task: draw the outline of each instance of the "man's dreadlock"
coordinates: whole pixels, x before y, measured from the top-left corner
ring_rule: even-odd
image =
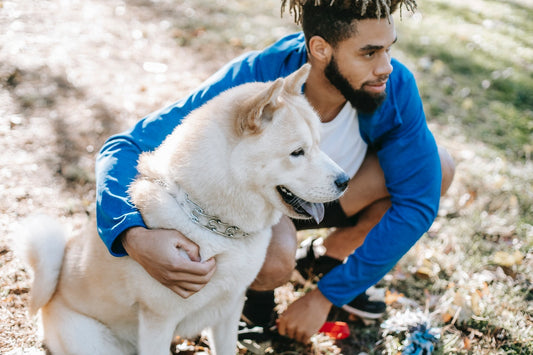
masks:
[[[357,21],[367,19],[380,19],[385,18],[390,21],[390,16],[400,7],[405,6],[408,11],[414,12],[417,6],[415,0],[282,0],[281,6],[282,14],[288,4],[289,12],[294,15],[295,22],[302,25],[302,28],[307,41],[314,36],[319,36],[325,39],[329,44],[333,46],[357,33]]]
[[[288,3],[290,13],[293,14],[296,23],[301,25],[304,11],[304,7],[313,7],[324,8],[329,7],[352,12],[353,19],[378,18],[387,18],[399,7],[405,6],[408,11],[414,12],[417,6],[416,0],[282,0],[281,10],[282,15]]]

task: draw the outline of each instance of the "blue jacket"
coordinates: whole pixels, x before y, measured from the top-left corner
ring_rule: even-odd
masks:
[[[360,134],[369,146],[376,150],[385,176],[387,188],[391,196],[392,205],[378,224],[369,233],[363,245],[354,252],[344,264],[334,269],[320,280],[318,287],[331,302],[338,306],[348,303],[358,295],[379,281],[416,242],[429,228],[437,214],[440,195],[441,177],[440,163],[436,143],[426,124],[422,104],[413,75],[398,61],[392,60],[393,69],[387,85],[387,98],[377,111],[370,116],[359,115]],[[111,137],[103,146],[97,159],[96,169],[97,187],[97,223],[100,236],[114,256],[127,255],[117,237],[126,229],[135,226],[145,226],[139,213],[127,198],[127,188],[136,175],[136,161],[142,152],[155,150],[188,113],[228,88],[252,81],[271,81],[288,75],[308,61],[303,33],[297,33],[286,37],[264,50],[245,54],[227,64],[187,97],[142,119],[130,130]]]

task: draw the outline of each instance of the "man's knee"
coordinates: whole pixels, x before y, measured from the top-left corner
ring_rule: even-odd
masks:
[[[446,149],[440,146],[438,148],[441,164],[442,174],[441,195],[444,195],[450,186],[453,180],[455,172],[455,164],[453,159]]]
[[[260,272],[250,287],[251,288],[257,291],[261,291],[272,290],[286,283],[290,280],[293,271],[295,267],[294,254],[290,259],[283,257],[276,260],[272,258],[267,259]]]
[[[292,273],[295,267],[295,256],[297,245],[296,230],[292,222],[289,218],[284,216],[281,221],[277,225],[273,227],[273,233],[270,245],[269,245],[264,263],[260,271],[255,280],[250,287],[258,291],[271,290],[284,284],[289,281]]]

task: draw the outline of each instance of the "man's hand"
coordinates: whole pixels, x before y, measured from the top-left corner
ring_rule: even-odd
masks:
[[[277,326],[279,334],[287,336],[303,343],[309,342],[311,336],[317,333],[326,320],[332,304],[317,288],[302,297],[291,304],[283,314],[279,317]]]
[[[201,262],[199,254],[199,247],[180,233],[174,230],[157,229],[152,230],[141,227],[133,227],[124,232],[122,236],[122,243],[129,256],[139,263],[152,277],[182,297],[187,298],[202,289],[211,278],[216,268],[214,258]]]

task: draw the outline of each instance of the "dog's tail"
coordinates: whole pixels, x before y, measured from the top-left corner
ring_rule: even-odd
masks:
[[[35,216],[24,220],[19,227],[18,231],[12,236],[13,246],[16,254],[30,270],[33,275],[33,282],[30,293],[31,297],[29,309],[30,314],[34,315],[38,310],[49,302],[56,288],[60,272],[67,240],[66,234],[63,228],[58,221],[46,216]]]

